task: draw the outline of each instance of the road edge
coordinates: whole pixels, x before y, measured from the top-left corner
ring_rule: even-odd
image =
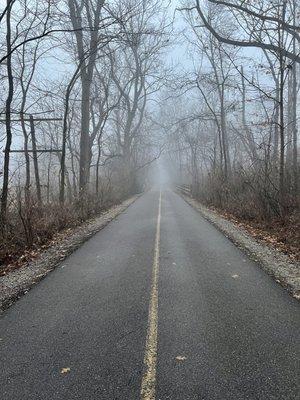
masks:
[[[101,230],[122,213],[138,199],[143,194],[137,194],[119,204],[112,207],[99,216],[83,223],[74,228],[69,235],[40,254],[38,258],[24,266],[5,275],[0,277],[0,315],[20,298],[28,292],[32,287],[43,279],[84,243]]]
[[[247,254],[249,258],[258,263],[261,268],[266,272],[278,283],[286,289],[295,299],[300,300],[300,267],[298,263],[293,263],[286,255],[267,245],[259,242],[243,229],[237,226],[231,221],[221,216],[216,212],[210,209],[191,197],[179,191],[175,192],[187,203],[202,215],[207,221],[211,223],[239,248]]]

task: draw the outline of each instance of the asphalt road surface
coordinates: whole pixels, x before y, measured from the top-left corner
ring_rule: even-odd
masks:
[[[300,323],[298,303],[242,252],[175,193],[168,190],[152,190],[141,197],[113,222],[87,242],[56,269],[4,313],[0,321],[0,398],[4,400],[52,400],[97,399],[188,400],[299,399],[299,342]]]

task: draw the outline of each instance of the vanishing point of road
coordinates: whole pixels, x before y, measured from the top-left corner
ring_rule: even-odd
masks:
[[[240,400],[299,399],[299,342],[300,323],[298,302],[290,296],[249,258],[178,195],[169,190],[151,190],[142,196],[115,220],[84,244],[43,280],[5,312],[0,321],[0,400],[118,400]]]

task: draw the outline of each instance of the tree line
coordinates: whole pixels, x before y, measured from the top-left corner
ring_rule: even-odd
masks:
[[[174,180],[190,184],[192,192],[206,203],[229,211],[236,215],[249,219],[270,221],[276,217],[284,221],[294,215],[299,223],[299,208],[299,145],[298,132],[299,110],[299,94],[300,30],[299,23],[300,9],[298,0],[284,0],[230,1],[208,0],[206,1],[185,1],[179,9],[185,21],[184,38],[189,43],[190,65],[189,70],[184,70],[173,84],[178,97],[170,95],[168,105],[163,118],[165,126],[169,128],[169,140],[173,150],[169,152],[169,163],[176,172]]]
[[[163,84],[167,72],[162,61],[162,54],[168,45],[169,35],[166,19],[166,8],[161,0],[128,0],[120,2],[99,0],[7,0],[0,13],[1,32],[0,56],[1,102],[1,151],[0,178],[2,182],[0,222],[2,243],[1,248],[1,257],[6,258],[10,242],[18,242],[17,247],[29,246],[51,233],[78,220],[82,220],[98,212],[104,207],[141,190],[144,167],[159,156],[160,149],[151,129],[151,101]]]
[[[270,223],[275,220],[286,221],[295,226],[299,223],[299,142],[298,135],[300,72],[300,55],[299,0],[204,0],[180,0],[174,13],[170,3],[162,0],[126,0],[121,2],[101,0],[7,0],[0,11],[0,99],[1,103],[0,130],[1,162],[0,166],[1,192],[1,261],[7,258],[12,246],[17,251],[44,241],[61,228],[75,224],[97,213],[106,207],[144,188],[147,180],[147,167],[163,153],[174,182],[190,186],[192,194],[205,203],[227,210],[242,218]],[[174,43],[184,50],[185,58],[170,64],[170,51]]]

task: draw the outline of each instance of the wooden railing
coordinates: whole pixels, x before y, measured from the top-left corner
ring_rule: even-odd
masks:
[[[176,189],[182,193],[188,196],[191,196],[191,189],[190,185],[182,184],[180,185],[176,185]]]

